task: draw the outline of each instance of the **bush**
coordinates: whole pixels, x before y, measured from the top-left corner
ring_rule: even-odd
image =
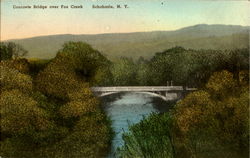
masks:
[[[153,113],[147,118],[146,118],[137,124],[133,125],[129,127],[129,132],[123,135],[123,139],[125,142],[124,146],[121,147],[118,151],[118,155],[125,158],[140,157],[140,158],[145,157],[169,158],[174,158],[174,150],[172,134],[171,130],[172,122],[171,117],[167,112],[163,115],[161,115]]]

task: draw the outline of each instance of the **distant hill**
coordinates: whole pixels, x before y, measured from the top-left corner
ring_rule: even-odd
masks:
[[[249,45],[249,34],[250,26],[224,25],[210,25],[202,24],[198,25],[187,27],[174,31],[161,31],[147,32],[125,33],[104,34],[90,35],[70,35],[72,34],[58,35],[42,36],[30,38],[14,40],[9,40],[17,43],[23,46],[27,50],[29,51],[28,58],[53,58],[65,42],[70,41],[82,41],[90,44],[111,59],[117,57],[123,56],[137,58],[143,55],[145,58],[149,58],[153,56],[155,52],[159,52],[172,47],[177,46],[181,46],[185,48],[200,49],[224,49],[247,48]]]

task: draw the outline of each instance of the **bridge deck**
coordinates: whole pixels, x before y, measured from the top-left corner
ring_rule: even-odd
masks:
[[[120,86],[116,87],[91,87],[91,90],[95,92],[126,92],[133,91],[137,92],[148,91],[156,92],[154,91],[182,91],[183,89],[183,87],[181,86]],[[186,90],[190,91],[195,90],[195,88],[187,88]]]

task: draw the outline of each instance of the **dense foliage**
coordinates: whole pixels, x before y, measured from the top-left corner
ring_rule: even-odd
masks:
[[[40,158],[49,157],[49,158],[56,157],[64,158],[73,157],[103,157],[107,152],[110,144],[111,134],[110,123],[105,115],[100,108],[100,103],[93,95],[89,88],[89,83],[91,76],[84,74],[78,72],[93,71],[98,68],[92,67],[98,62],[102,63],[104,59],[94,50],[88,45],[80,42],[76,43],[69,42],[64,47],[53,60],[46,64],[37,75],[34,75],[35,79],[28,75],[23,73],[14,67],[7,63],[14,61],[1,61],[1,97],[0,101],[1,111],[1,148],[0,155],[6,157],[42,157]],[[71,47],[77,51],[81,50],[78,58],[74,52],[71,52]],[[89,58],[86,58],[82,55],[89,56]],[[97,72],[89,72],[94,74]],[[89,59],[86,62],[84,59]],[[96,63],[93,65],[89,63]]]
[[[130,132],[123,135],[125,143],[119,150],[119,157],[148,157],[171,158],[184,158],[188,157],[197,158],[218,158],[222,157],[239,158],[248,156],[249,141],[249,88],[249,61],[249,51],[245,49],[218,51],[214,50],[194,50],[177,47],[158,53],[151,60],[146,60],[142,57],[135,61],[128,58],[122,57],[111,62],[99,52],[86,43],[80,42],[67,42],[54,58],[50,60],[28,60],[19,58],[27,53],[22,47],[13,43],[1,43],[1,61],[0,65],[1,75],[1,91],[0,106],[1,128],[0,155],[6,157],[27,157],[50,158],[105,157],[108,151],[112,134],[109,121],[101,109],[99,100],[95,98],[91,91],[89,86],[132,86],[139,85],[143,86],[164,85],[179,85],[199,88],[199,90],[188,95],[182,100],[177,103],[171,112],[162,114],[153,114],[139,123],[130,127]]]
[[[152,113],[148,118],[144,118],[141,122],[132,126],[130,126],[129,131],[131,132],[123,134],[123,139],[125,142],[124,146],[123,146],[119,149],[118,150],[118,157],[130,158],[134,157],[143,158],[151,157],[164,158],[173,158],[175,153],[172,142],[173,140],[172,136],[171,125],[170,127],[172,121],[171,116],[167,115],[168,114],[163,115],[159,115],[155,113]]]
[[[27,50],[25,50],[22,46],[12,42],[4,43],[5,42],[0,42],[0,61],[10,59],[16,59],[20,57],[23,57],[28,54]]]
[[[233,74],[227,71],[222,71],[220,72],[215,72],[210,78],[204,89],[191,93],[178,103],[170,113],[166,113],[162,115],[157,114],[153,114],[148,118],[135,125],[130,128],[130,132],[124,135],[125,144],[120,152],[121,157],[153,157],[158,154],[158,158],[165,158],[169,157],[184,158],[188,157],[199,158],[218,158],[222,157],[235,158],[248,157],[249,139],[249,91],[248,86],[249,82],[248,78],[249,72],[240,71],[239,76],[239,82],[234,78]]]
[[[209,78],[214,72],[218,71],[227,70],[233,73],[234,78],[238,78],[239,70],[248,70],[249,64],[248,60],[249,58],[249,52],[247,49],[229,50],[224,51],[210,50],[187,50],[181,47],[174,47],[163,52],[155,54],[151,60],[147,60],[140,58],[135,62],[132,60],[124,57],[120,59],[115,61],[112,69],[113,79],[113,85],[147,85],[151,86],[156,85],[171,85],[172,80],[172,84],[180,86],[199,87],[204,87]],[[126,80],[122,79],[126,77]]]

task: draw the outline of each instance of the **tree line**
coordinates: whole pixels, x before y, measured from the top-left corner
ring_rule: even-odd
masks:
[[[199,50],[185,49],[181,47],[175,47],[162,52],[160,52],[155,54],[151,59],[147,60],[142,57],[135,61],[131,58],[122,57],[116,60],[111,64],[109,69],[111,74],[109,81],[112,82],[104,84],[100,83],[99,86],[106,85],[129,86],[139,85],[142,86],[166,86],[171,84],[182,86],[197,87],[202,87],[207,83],[208,79],[213,73],[218,71],[227,70],[233,73],[235,79],[239,80],[239,70],[248,70],[249,64],[248,60],[249,58],[249,53],[248,49],[226,50],[223,51],[219,50]]]

